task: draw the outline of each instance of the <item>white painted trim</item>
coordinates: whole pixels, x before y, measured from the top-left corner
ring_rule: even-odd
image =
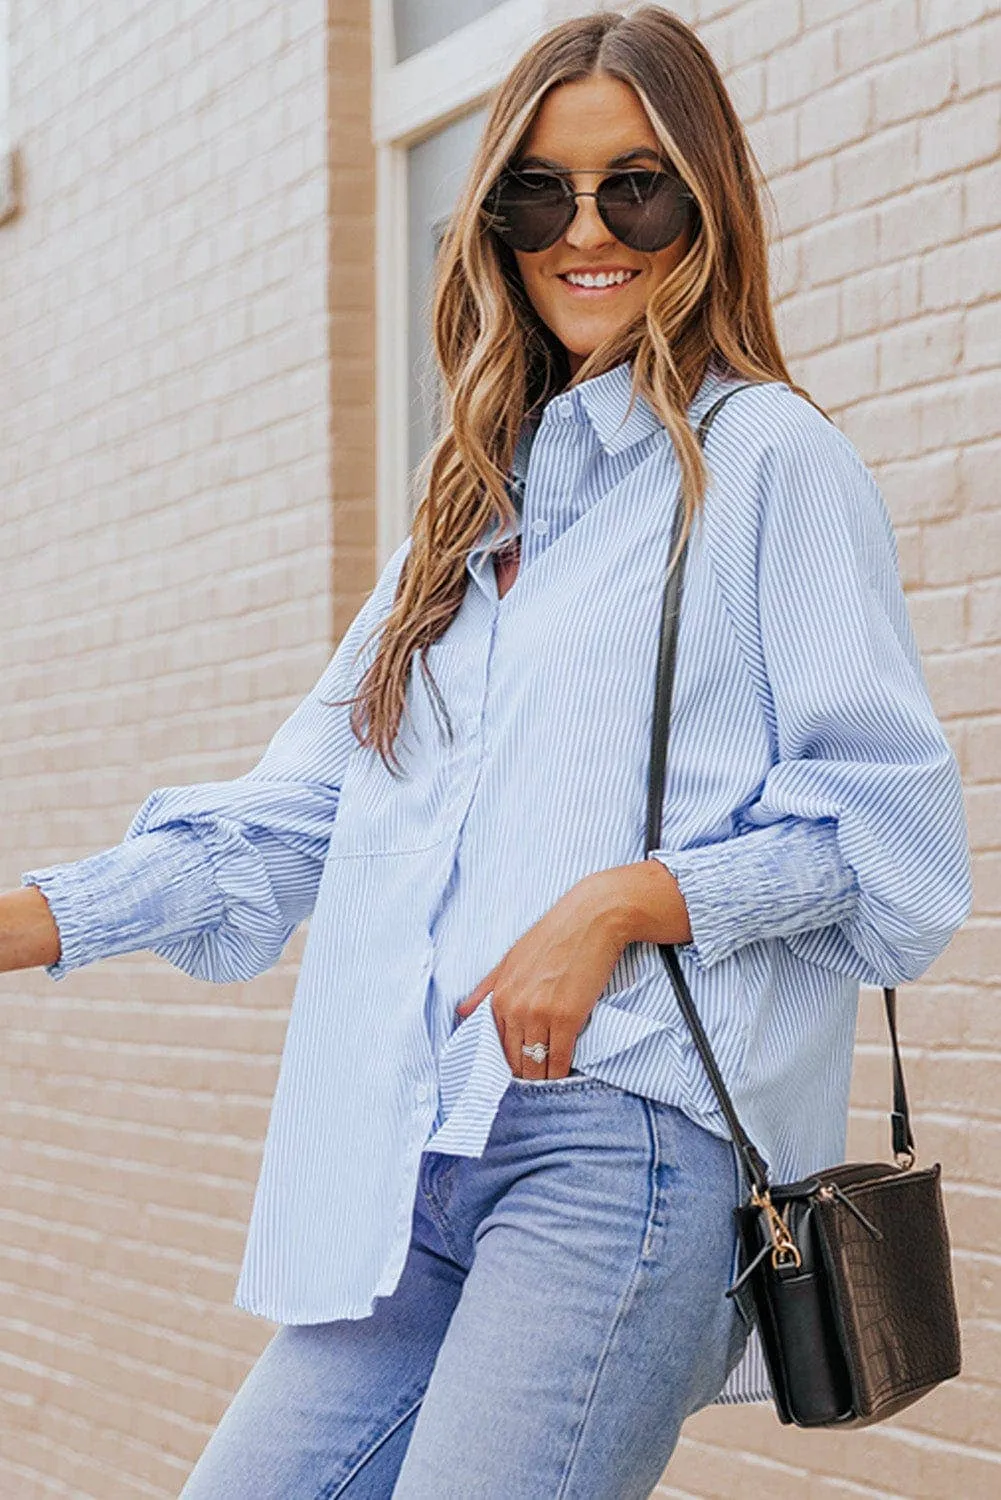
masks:
[[[10,93],[9,0],[0,0],[0,224],[13,215],[17,207],[13,178],[13,159],[10,136]]]
[[[371,0],[370,14],[371,34],[371,49],[373,82],[394,66],[395,52],[393,10],[392,0]]]
[[[376,148],[376,453],[377,559],[379,572],[409,531],[407,486],[408,478],[409,390],[407,355],[408,237],[406,151],[382,144]]]

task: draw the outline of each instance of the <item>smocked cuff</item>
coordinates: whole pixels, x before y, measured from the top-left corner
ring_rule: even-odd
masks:
[[[44,968],[53,981],[99,959],[146,949],[170,937],[175,938],[222,920],[224,903],[213,877],[211,866],[197,838],[187,830],[176,828],[142,835],[81,860],[34,869],[20,874],[21,886],[37,885],[47,901],[60,934],[60,959]]]
[[[859,899],[858,879],[841,855],[835,821],[788,820],[719,842],[685,850],[651,850],[646,857],[658,859],[675,876],[688,910],[693,940],[677,948],[705,970],[750,942],[778,938],[847,921],[855,914]]]

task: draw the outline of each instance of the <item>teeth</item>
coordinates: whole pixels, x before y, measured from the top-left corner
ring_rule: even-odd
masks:
[[[602,288],[612,285],[620,285],[633,278],[638,273],[630,271],[626,272],[587,274],[568,273],[564,278],[571,284],[586,287]]]

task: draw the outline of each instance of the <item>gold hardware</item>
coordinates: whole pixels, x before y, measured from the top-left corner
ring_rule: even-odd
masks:
[[[759,1194],[757,1187],[752,1187],[751,1200],[765,1212],[773,1245],[771,1257],[773,1267],[777,1269],[781,1266],[788,1265],[798,1268],[802,1262],[801,1254],[791,1236],[787,1224],[772,1202],[769,1189],[765,1189],[764,1194]]]
[[[910,1150],[895,1152],[895,1158],[898,1168],[903,1171],[909,1170],[914,1164],[916,1158],[914,1152]]]

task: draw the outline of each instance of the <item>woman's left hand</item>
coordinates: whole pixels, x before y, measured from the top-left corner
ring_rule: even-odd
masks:
[[[465,1019],[492,990],[496,1027],[514,1076],[531,1079],[559,1078],[568,1076],[575,1039],[600,996],[627,941],[620,910],[613,897],[610,872],[598,872],[577,883],[523,935],[457,1008],[456,1014]],[[549,1055],[538,1063],[521,1053],[522,1043],[548,1042]]]

